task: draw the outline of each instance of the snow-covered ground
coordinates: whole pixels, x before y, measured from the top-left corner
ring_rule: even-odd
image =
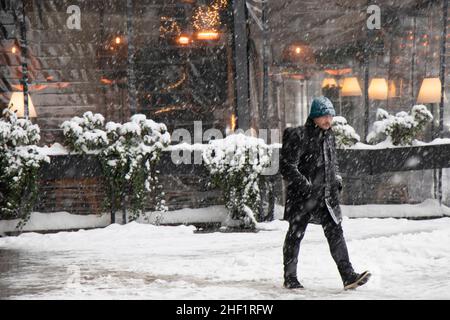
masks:
[[[300,251],[299,276],[306,289],[301,291],[290,291],[282,288],[282,246],[288,223],[279,220],[258,226],[262,230],[257,233],[194,233],[195,228],[191,226],[173,227],[134,223],[123,225],[111,225],[102,229],[42,235],[34,233],[27,233],[17,237],[0,237],[0,298],[41,299],[238,299],[450,299],[450,277],[448,270],[450,263],[450,218],[427,220],[385,219],[352,219],[344,218],[343,225],[352,262],[357,271],[371,270],[374,276],[367,285],[354,291],[343,291],[337,269],[330,255],[321,226],[309,225]]]

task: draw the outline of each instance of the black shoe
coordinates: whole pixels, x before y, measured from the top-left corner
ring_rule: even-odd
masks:
[[[371,275],[369,271],[364,271],[364,272],[360,274],[356,273],[352,273],[350,277],[346,280],[344,282],[344,290],[354,289],[365,284],[370,279]]]
[[[304,288],[300,282],[298,281],[296,277],[288,277],[290,278],[286,278],[284,282],[284,287],[287,289],[302,289]]]

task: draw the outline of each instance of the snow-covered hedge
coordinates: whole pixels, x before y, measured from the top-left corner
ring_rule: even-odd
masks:
[[[65,121],[61,126],[67,144],[75,151],[87,153],[91,150],[100,150],[108,145],[108,141],[105,130],[103,132],[105,118],[100,114],[94,114],[90,111],[85,113],[82,118],[78,117],[74,117],[69,121]]]
[[[354,145],[360,141],[360,137],[355,131],[353,127],[349,125],[344,117],[340,116],[333,117],[332,129],[335,134],[336,140],[336,144],[338,148],[343,148],[350,147]]]
[[[4,110],[0,119],[0,217],[3,219],[13,219],[18,218],[22,219],[18,226],[19,229],[27,222],[37,196],[37,183],[39,168],[43,162],[50,162],[49,157],[41,153],[39,148],[35,145],[40,141],[40,128],[26,119],[18,119],[14,113],[7,109]]]
[[[170,142],[170,135],[165,124],[157,123],[141,114],[133,115],[129,122],[123,124],[111,122],[104,124],[104,117],[100,114],[93,114],[87,111],[82,118],[76,117],[62,124],[66,144],[71,150],[84,153],[96,153],[102,165],[109,195],[108,207],[114,211],[120,207],[123,211],[125,216],[128,216],[127,208],[131,209],[129,217],[133,220],[142,214],[146,203],[149,199],[149,194],[152,194],[157,210],[163,211],[167,210],[164,199],[164,195],[158,182],[158,172],[155,168],[163,148],[167,147]]]
[[[211,175],[213,185],[218,187],[222,190],[226,206],[232,220],[241,220],[243,228],[255,228],[258,214],[258,208],[260,200],[260,186],[263,170],[270,166],[272,149],[261,139],[259,139],[239,133],[230,135],[223,139],[211,140],[203,152],[203,160]]]
[[[423,131],[426,125],[433,120],[433,116],[424,105],[416,105],[413,106],[410,114],[403,111],[396,114],[395,116],[391,115],[383,109],[379,108],[376,115],[377,121],[374,122],[372,131],[368,134],[367,139],[369,143],[374,144],[385,140],[390,139],[394,145],[411,145],[415,137],[422,131]]]

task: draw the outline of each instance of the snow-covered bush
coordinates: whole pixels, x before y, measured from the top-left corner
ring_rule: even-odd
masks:
[[[156,165],[159,161],[162,150],[170,144],[170,136],[165,125],[161,123],[157,123],[139,114],[131,117],[131,121],[121,125],[110,121],[106,126],[107,135],[111,142],[99,155],[104,165],[105,173],[110,185],[115,186],[111,190],[116,196],[120,194],[121,196],[115,206],[128,202],[132,215],[132,220],[136,219],[139,215],[144,207],[148,193],[154,194],[156,199],[156,210],[161,211],[167,210],[163,197],[164,195],[159,184],[157,175],[159,172],[155,169]]]
[[[240,220],[245,228],[253,228],[256,226],[259,201],[260,201],[260,184],[263,170],[270,165],[272,149],[261,139],[259,139],[239,133],[230,135],[223,139],[211,140],[203,152],[203,159],[212,179],[211,181],[213,185],[218,187],[222,190],[226,207],[230,214],[230,218],[236,220]]]
[[[103,131],[105,118],[100,114],[94,114],[90,111],[85,113],[82,118],[78,117],[74,117],[69,121],[65,121],[61,126],[67,144],[75,151],[87,153],[90,150],[99,150],[108,145],[108,140],[105,131]]]
[[[122,209],[125,217],[129,207],[131,220],[135,220],[142,212],[150,194],[154,196],[156,210],[163,211],[168,210],[164,202],[162,188],[158,181],[156,165],[159,161],[162,150],[170,144],[170,136],[165,125],[146,118],[146,115],[139,114],[132,116],[130,122],[123,124],[108,122],[105,126],[103,116],[89,112],[84,114],[82,118],[76,117],[69,121],[64,122],[62,126],[68,147],[73,150],[84,153],[96,153],[101,163],[109,195],[108,204],[109,208],[114,211],[118,208]]]
[[[413,140],[419,133],[423,131],[425,127],[433,118],[432,114],[427,109],[425,105],[414,105],[410,114],[403,111],[398,113],[394,116],[389,114],[384,110],[380,108],[377,110],[376,121],[374,122],[372,131],[368,134],[367,139],[368,142],[374,144],[385,140],[389,138],[394,145],[412,145]]]
[[[332,129],[335,134],[336,140],[336,144],[338,148],[343,148],[350,147],[360,141],[360,137],[355,131],[353,127],[349,125],[344,117],[340,116],[333,117]]]
[[[8,219],[21,218],[18,228],[23,227],[28,220],[37,196],[38,184],[37,184],[39,169],[43,162],[51,162],[48,156],[41,154],[36,144],[40,141],[40,130],[38,126],[33,124],[28,119],[18,119],[14,113],[6,109],[3,112],[0,121],[0,191],[2,195],[0,199],[0,214],[1,218]]]

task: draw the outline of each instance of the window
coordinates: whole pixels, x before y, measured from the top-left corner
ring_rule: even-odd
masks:
[[[0,108],[7,108],[13,92],[23,90],[24,75],[22,71],[24,63],[28,70],[27,88],[37,113],[36,122],[40,125],[44,144],[61,139],[60,125],[63,121],[90,111],[102,113],[108,121],[127,121],[131,114],[143,113],[155,121],[166,123],[170,131],[180,127],[192,129],[194,120],[201,121],[204,129],[212,127],[225,131],[233,114],[234,106],[232,30],[230,2],[222,0],[201,1],[147,0],[142,1],[116,0],[87,1],[77,2],[74,10],[67,2],[56,0],[41,1],[23,0],[0,1],[1,34],[0,51],[1,70],[0,87]],[[23,20],[21,12],[26,12]]]

